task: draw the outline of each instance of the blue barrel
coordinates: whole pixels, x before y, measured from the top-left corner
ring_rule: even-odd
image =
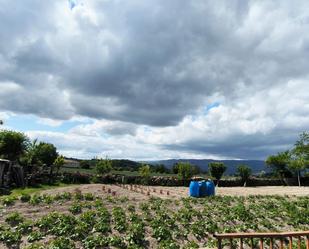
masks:
[[[207,188],[206,181],[200,181],[199,184],[199,195],[200,197],[204,197],[207,196]]]
[[[207,195],[206,193],[207,196],[211,196],[215,195],[215,186],[213,182],[214,181],[208,180],[206,183],[206,191]]]
[[[189,195],[193,197],[199,197],[199,185],[198,181],[191,181],[189,187]]]

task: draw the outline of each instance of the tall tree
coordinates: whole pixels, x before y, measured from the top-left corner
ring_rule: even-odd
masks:
[[[102,175],[109,173],[113,169],[112,166],[112,161],[110,159],[106,158],[107,159],[98,159],[96,164],[95,166],[95,170],[97,174]]]
[[[245,187],[250,176],[252,172],[251,168],[249,166],[245,165],[239,165],[237,168],[237,173],[241,178],[244,188]]]
[[[294,154],[298,157],[302,158],[305,160],[309,160],[309,132],[304,132],[300,134],[299,138],[300,139],[296,141],[293,151],[293,155]]]
[[[64,157],[61,155],[59,155],[54,162],[54,166],[55,166],[57,171],[55,172],[58,174],[61,167],[63,167],[65,163]]]
[[[26,151],[30,141],[28,137],[23,133],[14,131],[6,130],[0,130],[0,156],[10,160],[13,161],[17,161]]]
[[[301,186],[300,176],[302,171],[305,169],[306,165],[306,161],[301,157],[296,157],[291,159],[288,164],[288,167],[291,171],[296,172],[298,181],[298,185]]]
[[[33,150],[33,160],[37,161],[50,168],[50,174],[52,174],[53,173],[54,163],[58,156],[57,150],[56,148],[53,144],[44,142],[40,142],[39,144],[35,145],[35,146]]]
[[[211,176],[215,178],[217,182],[217,187],[219,184],[219,182],[227,168],[224,164],[223,162],[212,162],[208,164],[208,168]]]
[[[270,167],[282,178],[291,176],[291,172],[288,167],[291,157],[291,155],[290,151],[286,151],[284,152],[280,152],[276,154],[278,155],[273,155],[269,156],[266,160],[266,164]]]
[[[183,182],[185,185],[185,181],[190,179],[194,174],[194,169],[192,165],[188,162],[179,162],[177,165],[178,172],[178,176]]]
[[[150,166],[148,165],[143,165],[139,168],[139,172],[143,179],[144,183],[145,184],[149,184],[150,176]]]

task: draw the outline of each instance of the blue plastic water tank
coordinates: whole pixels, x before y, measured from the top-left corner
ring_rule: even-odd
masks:
[[[204,197],[207,196],[207,188],[206,181],[200,181],[199,184],[199,195],[200,197]]]
[[[191,181],[189,187],[189,195],[193,197],[199,197],[199,182],[197,181]]]
[[[211,196],[215,195],[215,186],[213,182],[214,181],[208,180],[206,183],[206,188],[207,196]]]

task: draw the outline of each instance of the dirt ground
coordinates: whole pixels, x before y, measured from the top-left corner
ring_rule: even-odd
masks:
[[[157,187],[150,186],[128,185],[88,184],[83,185],[72,186],[57,188],[40,192],[42,194],[54,195],[69,192],[73,193],[80,190],[83,193],[91,193],[99,197],[105,198],[109,196],[126,197],[128,201],[124,201],[116,204],[120,206],[126,209],[129,204],[137,205],[139,203],[152,197],[158,197],[166,199],[176,200],[184,197],[188,197],[188,187],[167,187],[155,186]],[[216,188],[216,195],[240,196],[259,195],[279,195],[283,196],[287,195],[292,196],[309,196],[309,187],[290,187],[276,186],[274,187],[228,187]],[[5,224],[4,218],[12,212],[16,211],[22,214],[26,219],[35,220],[50,212],[57,211],[63,213],[69,213],[68,208],[72,205],[73,200],[62,202],[58,202],[57,205],[51,204],[30,205],[29,203],[17,202],[12,206],[3,207],[0,211],[0,224]],[[21,243],[22,249],[25,244],[26,239],[24,237],[22,244]],[[0,248],[4,248],[0,243]],[[114,204],[106,204],[110,206]]]
[[[149,198],[151,196],[155,197],[168,198],[180,198],[188,196],[188,187],[173,187],[149,186],[151,187],[134,185],[133,186],[127,185],[118,185],[96,184],[88,184],[84,185],[60,188],[49,190],[43,191],[42,193],[50,194],[54,194],[66,192],[73,192],[77,189],[79,189],[84,193],[90,192],[98,196],[104,196],[108,194],[112,195],[113,193],[118,196],[125,196],[131,199],[141,200]],[[271,186],[267,187],[220,187],[216,188],[216,195],[242,196],[257,195],[279,195],[283,196],[286,195],[293,196],[291,195],[300,196],[309,196],[309,187],[300,187],[278,186]],[[108,193],[108,189],[110,189],[111,193]]]

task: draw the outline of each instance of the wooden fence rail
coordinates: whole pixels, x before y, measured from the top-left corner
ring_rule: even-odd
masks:
[[[233,248],[233,240],[239,239],[239,248],[242,249],[244,248],[244,239],[250,239],[251,243],[251,249],[255,248],[253,240],[254,238],[259,239],[259,248],[264,249],[265,239],[270,239],[269,248],[273,249],[276,241],[280,242],[279,243],[279,249],[283,249],[285,245],[284,240],[288,238],[288,249],[293,249],[293,238],[297,238],[297,249],[301,249],[301,241],[304,236],[305,241],[306,249],[309,249],[309,231],[302,231],[300,232],[294,232],[272,233],[237,233],[215,234],[214,236],[218,242],[218,249],[222,249],[222,240],[229,240],[230,244],[230,248]]]

